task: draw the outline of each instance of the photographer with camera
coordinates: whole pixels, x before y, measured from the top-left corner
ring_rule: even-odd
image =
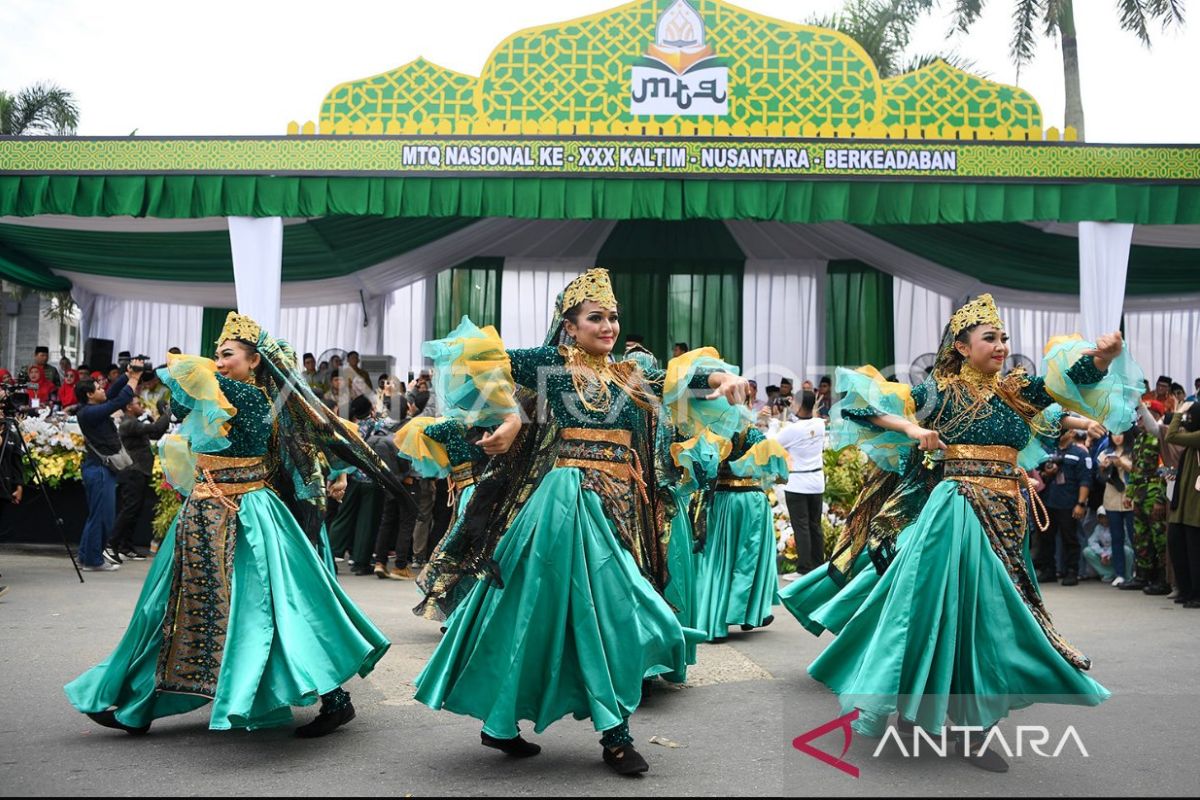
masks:
[[[116,475],[133,464],[133,460],[124,448],[111,415],[126,407],[133,398],[144,367],[142,360],[136,359],[130,362],[126,373],[112,382],[107,391],[93,379],[82,379],[77,385],[77,394],[87,402],[77,413],[78,424],[85,440],[85,453],[82,464],[82,474],[88,506],[88,516],[80,538],[79,553],[82,569],[90,571],[112,571],[118,568],[116,561],[105,554],[104,548],[115,521]]]
[[[21,435],[14,412],[15,408],[9,401],[9,387],[0,383],[0,513],[7,504],[18,505],[22,502],[26,478],[21,456],[21,448],[18,439]],[[0,598],[8,592],[8,587],[0,584]]]
[[[110,539],[105,549],[108,559],[121,563],[124,559],[145,561],[145,556],[137,551],[133,543],[133,531],[147,503],[153,505],[156,500],[151,481],[155,457],[150,440],[158,440],[166,433],[171,417],[166,399],[160,399],[157,419],[153,421],[141,397],[135,395],[125,407],[123,419],[118,429],[121,442],[133,460],[133,464],[117,474],[120,508],[115,521]],[[147,367],[142,374],[153,375]]]

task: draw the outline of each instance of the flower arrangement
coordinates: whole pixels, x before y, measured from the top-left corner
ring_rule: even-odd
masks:
[[[20,428],[28,453],[29,467],[35,467],[48,488],[57,488],[65,481],[82,481],[82,460],[85,453],[84,437],[71,429],[64,417],[34,417],[30,416],[20,422]],[[182,498],[166,481],[156,456],[152,478],[158,501],[152,526],[155,540],[162,539],[182,504]]]
[[[70,431],[67,426],[65,420],[33,416],[20,421],[19,426],[28,454],[28,467],[36,470],[48,488],[57,488],[63,481],[82,480],[81,466],[84,453],[84,440],[81,434]]]
[[[162,540],[176,516],[183,502],[183,498],[170,484],[165,477],[158,458],[156,454],[152,475],[152,483],[155,488],[157,499],[155,514],[152,524],[153,536],[155,544]]]

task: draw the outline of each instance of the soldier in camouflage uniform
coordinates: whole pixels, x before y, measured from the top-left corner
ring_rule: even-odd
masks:
[[[1121,589],[1143,589],[1149,594],[1167,594],[1170,590],[1166,584],[1164,566],[1166,547],[1165,519],[1166,499],[1166,481],[1160,473],[1160,448],[1157,438],[1143,431],[1138,435],[1133,452],[1134,469],[1130,473],[1127,495],[1133,503],[1134,519],[1134,548],[1136,556],[1136,570],[1133,580],[1124,584]]]

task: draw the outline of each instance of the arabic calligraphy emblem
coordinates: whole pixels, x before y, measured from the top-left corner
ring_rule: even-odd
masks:
[[[685,0],[676,0],[659,18],[655,42],[632,68],[631,113],[636,116],[653,115],[719,116],[728,114],[728,68],[707,43],[703,17]]]

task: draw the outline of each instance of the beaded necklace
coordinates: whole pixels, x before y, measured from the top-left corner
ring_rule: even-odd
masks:
[[[640,368],[633,361],[613,362],[606,356],[592,354],[575,344],[559,346],[559,353],[564,359],[564,364],[571,377],[573,387],[584,408],[594,413],[607,414],[612,406],[612,396],[609,383],[615,384],[641,408],[650,410],[655,404],[655,397],[648,392],[641,377]]]

